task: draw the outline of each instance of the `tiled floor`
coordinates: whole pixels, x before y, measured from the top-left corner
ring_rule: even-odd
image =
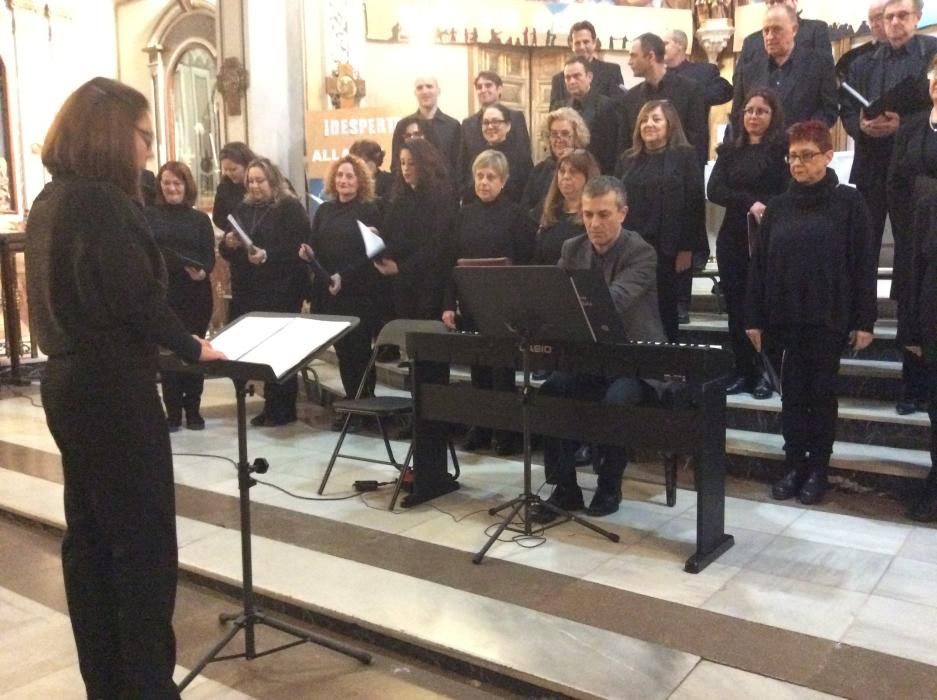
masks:
[[[921,663],[924,678],[937,663],[937,530],[779,504],[728,498],[726,530],[735,536],[737,545],[699,575],[684,574],[682,564],[695,547],[695,497],[681,489],[676,509],[664,506],[661,486],[628,480],[622,509],[600,523],[622,536],[617,545],[571,523],[549,531],[543,543],[497,542],[483,566],[467,569],[465,590],[290,544],[290,536],[255,537],[256,585],[278,599],[298,601],[362,623],[536,682],[544,687],[583,696],[653,698],[829,698],[821,692],[711,662],[676,639],[660,644],[469,591],[496,577],[502,562],[593,586],[592,590],[656,600],[674,615],[710,615],[726,624],[763,624],[766,635],[791,632],[809,639],[854,647],[884,663],[892,657]],[[460,455],[462,490],[408,511],[387,512],[388,489],[358,497],[348,489],[355,479],[390,480],[390,470],[365,463],[338,463],[325,495],[343,500],[298,500],[294,495],[313,499],[336,437],[327,430],[328,416],[312,413],[310,421],[275,430],[250,430],[249,454],[268,458],[272,470],[260,479],[293,494],[262,484],[252,490],[252,501],[319,522],[358,526],[399,544],[438,545],[466,557],[485,542],[485,529],[497,521],[485,509],[519,492],[521,471],[519,462],[482,455]],[[206,397],[207,431],[173,434],[177,482],[214,498],[238,495],[234,467],[222,458],[235,458],[233,403],[228,383],[210,380]],[[208,511],[179,520],[180,559],[188,569],[233,582],[239,581],[239,536]],[[62,523],[60,487],[51,481],[22,474],[14,464],[0,464],[0,507],[55,524]],[[0,401],[0,440],[54,454],[40,410],[21,397]],[[384,446],[372,437],[352,436],[348,446],[366,455],[379,456]],[[361,607],[361,592],[393,591],[392,604]],[[937,685],[915,689],[921,697],[937,697]],[[580,472],[580,481],[594,485],[594,476]],[[535,484],[542,482],[542,469],[535,469]],[[818,681],[814,688],[839,687]]]

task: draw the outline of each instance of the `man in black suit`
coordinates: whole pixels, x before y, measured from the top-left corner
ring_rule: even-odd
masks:
[[[434,135],[434,142],[440,150],[453,176],[453,182],[457,182],[458,165],[460,146],[460,122],[444,113],[438,108],[438,101],[441,90],[435,77],[417,77],[414,84],[414,94],[418,103],[418,109],[411,116],[428,122]],[[405,140],[405,120],[401,120],[395,128],[392,139],[392,150],[391,171],[396,172],[399,166],[399,151]]]
[[[626,93],[623,100],[619,141],[619,150],[623,151],[631,147],[637,115],[643,105],[651,100],[669,100],[678,113],[687,139],[699,151],[701,166],[708,161],[708,121],[702,86],[695,81],[668,70],[664,62],[665,42],[657,35],[645,33],[631,43],[629,64],[635,76],[645,79]]]
[[[461,126],[461,139],[459,165],[459,172],[462,179],[471,174],[471,167],[478,154],[487,149],[488,145],[483,136],[481,122],[483,111],[488,107],[500,102],[503,82],[500,76],[492,71],[479,71],[474,83],[479,110],[462,121]],[[525,114],[518,110],[510,110],[510,130],[506,139],[507,145],[530,149],[530,138]]]
[[[766,10],[770,10],[772,7],[782,5],[789,7],[796,15],[799,26],[797,37],[797,44],[801,47],[832,55],[832,49],[828,25],[823,21],[803,18],[798,15],[798,0],[765,0]],[[762,32],[756,31],[747,36],[743,42],[743,46],[736,63],[736,72],[740,66],[765,53],[765,49]]]
[[[906,77],[913,76],[919,78],[922,86],[921,99],[898,112],[888,111],[872,119],[868,118],[856,100],[842,94],[840,112],[845,129],[855,141],[854,159],[850,180],[864,196],[870,215],[870,221],[876,240],[876,251],[880,248],[888,208],[886,193],[887,173],[894,145],[894,137],[903,119],[914,113],[929,108],[931,103],[924,88],[927,80],[925,74],[931,58],[937,51],[937,37],[915,35],[916,26],[921,17],[921,10],[915,7],[914,0],[878,0],[869,9],[870,24],[874,10],[881,14],[881,25],[885,40],[875,45],[875,50],[851,62],[845,80],[869,101],[874,101]],[[891,22],[884,23],[886,12],[894,17]],[[898,16],[906,12],[904,19],[899,21]]]
[[[706,133],[706,151],[709,152],[709,112],[711,107],[729,102],[733,97],[732,84],[721,76],[716,65],[709,63],[699,63],[688,60],[689,38],[683,30],[670,30],[663,37],[665,48],[664,61],[668,73],[673,73],[694,81],[702,87],[707,126]]]
[[[592,88],[598,93],[617,100],[623,93],[623,79],[620,66],[614,63],[606,62],[595,58],[596,44],[596,31],[591,22],[581,21],[572,25],[569,34],[569,45],[574,54],[582,58],[591,70],[593,77]],[[564,74],[562,71],[553,76],[550,97],[550,111],[554,110],[565,105],[569,97],[566,88]]]
[[[755,87],[767,87],[776,91],[785,113],[785,128],[799,121],[817,119],[832,127],[838,115],[835,69],[831,53],[823,53],[805,48],[795,41],[798,31],[796,12],[785,4],[776,4],[767,10],[763,23],[763,40],[765,52],[737,69],[734,84],[733,106],[730,121],[734,133],[739,133],[745,97]]]
[[[612,174],[620,151],[618,143],[619,128],[617,110],[611,98],[596,91],[594,87],[594,78],[589,62],[578,56],[571,56],[566,62],[563,74],[568,100],[560,106],[570,107],[580,114],[588,127],[590,134],[589,150],[595,156],[603,174]]]

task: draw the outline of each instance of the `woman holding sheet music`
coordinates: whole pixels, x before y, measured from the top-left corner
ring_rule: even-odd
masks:
[[[370,357],[372,336],[377,332],[380,319],[379,288],[382,278],[368,258],[359,225],[378,227],[380,220],[374,189],[374,182],[364,160],[348,154],[332,164],[326,176],[324,190],[330,199],[319,206],[314,215],[310,240],[300,247],[300,257],[309,262],[316,259],[329,276],[325,279],[315,279],[315,310],[328,314],[357,316],[361,323],[335,345],[343,387],[347,398],[355,396]],[[338,415],[332,429],[340,430],[345,421],[345,415]],[[362,396],[370,395],[373,390],[372,376]]]
[[[309,221],[305,210],[276,166],[266,158],[257,158],[247,168],[247,196],[234,215],[242,231],[250,241],[249,245],[239,231],[228,231],[218,251],[230,264],[232,280],[231,320],[250,312],[300,312],[305,290],[305,269],[297,255],[300,244],[309,239]],[[296,420],[297,383],[288,381],[285,385],[271,384],[265,387],[265,405],[263,411],[251,420],[253,426],[280,426]]]
[[[754,88],[747,96],[743,111],[743,128],[737,137],[719,146],[717,159],[708,183],[708,196],[710,201],[725,208],[725,215],[718,233],[716,246],[721,288],[725,296],[731,345],[735,361],[735,375],[728,381],[726,394],[750,393],[757,399],[769,399],[775,389],[758,362],[753,346],[745,335],[744,316],[744,303],[750,256],[750,228],[758,228],[769,198],[785,192],[790,178],[785,159],[787,151],[782,107],[774,91],[767,88]]]
[[[206,214],[193,207],[198,192],[189,166],[177,161],[169,161],[162,166],[157,175],[156,206],[145,209],[145,214],[156,241],[163,253],[168,275],[168,302],[190,332],[200,337],[205,337],[213,307],[210,274],[214,266],[214,233],[210,219]],[[166,409],[168,426],[171,432],[181,428],[183,409],[185,413],[187,429],[202,430],[206,424],[200,414],[200,403],[204,381],[203,374],[162,371],[161,376],[163,401]]]

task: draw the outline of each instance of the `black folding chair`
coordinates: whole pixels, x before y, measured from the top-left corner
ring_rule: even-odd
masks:
[[[357,389],[355,397],[335,401],[332,405],[334,410],[345,415],[341,432],[318,490],[318,494],[322,495],[335,463],[338,457],[378,464],[387,464],[396,468],[399,473],[388,510],[393,510],[410,466],[413,452],[412,441],[402,464],[395,456],[388,435],[385,420],[391,418],[413,416],[413,401],[411,396],[363,396],[369,377],[374,370],[380,351],[387,346],[397,347],[403,357],[405,353],[406,335],[412,332],[448,332],[442,321],[398,319],[387,323],[380,332],[376,341],[366,370]],[[382,460],[340,452],[353,416],[369,417],[376,420],[383,439],[388,459]],[[451,438],[448,445],[455,471],[455,479],[460,475],[459,464]]]

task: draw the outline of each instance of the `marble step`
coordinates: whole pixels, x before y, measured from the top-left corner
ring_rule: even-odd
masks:
[[[908,449],[841,441],[836,441],[834,445],[834,451],[830,464],[832,468],[849,471],[921,479],[925,477],[931,465],[929,451]],[[777,461],[784,461],[783,439],[780,435],[729,428],[726,432],[726,453],[733,457]]]
[[[868,445],[887,445],[891,447],[919,450],[929,449],[930,424],[927,413],[921,412],[903,416],[895,412],[894,401],[846,397],[840,397],[836,436],[845,441]],[[727,397],[727,428],[774,434],[781,434],[781,398],[776,394],[767,400],[757,400],[746,393]]]

